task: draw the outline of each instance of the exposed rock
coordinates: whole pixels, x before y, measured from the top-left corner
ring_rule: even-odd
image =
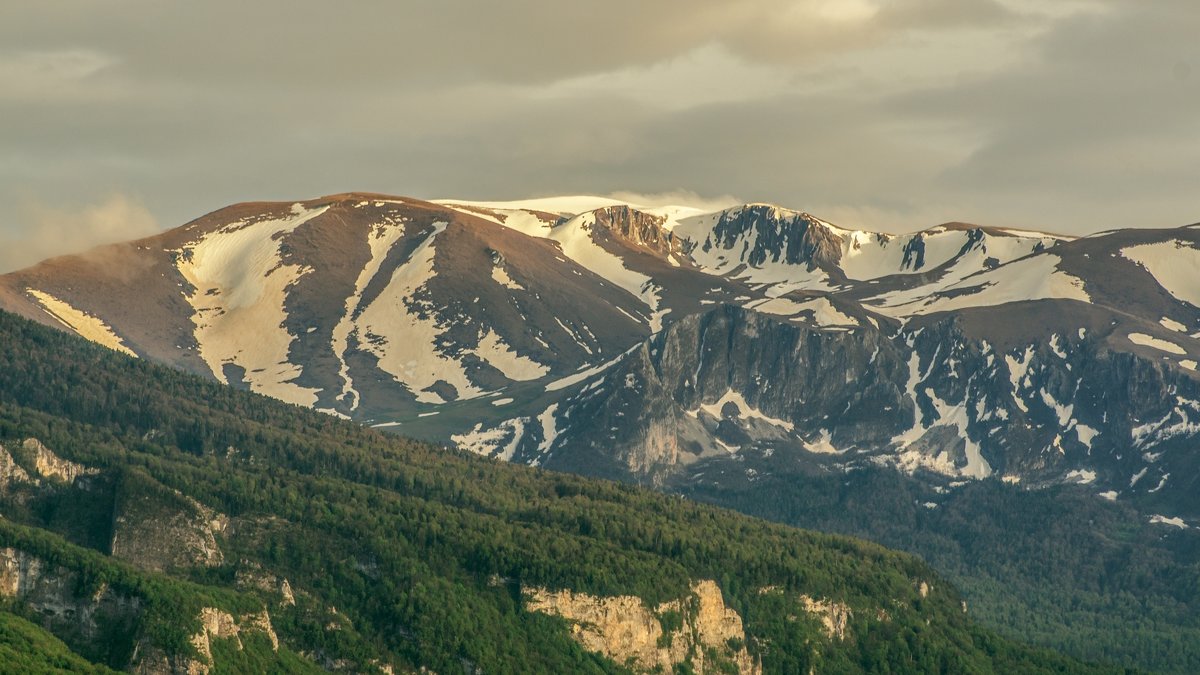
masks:
[[[158,648],[139,645],[134,672],[140,675],[209,675],[214,665],[212,651],[212,639],[231,639],[239,651],[244,648],[242,637],[246,632],[263,632],[271,643],[273,650],[278,651],[279,643],[267,611],[243,615],[240,623],[228,612],[213,607],[206,607],[201,610],[198,618],[201,624],[200,630],[189,638],[199,658],[180,656],[170,658]]]
[[[6,489],[11,485],[15,483],[27,483],[36,482],[36,479],[32,478],[15,460],[9,452],[0,444],[0,490]]]
[[[251,588],[280,596],[279,605],[284,606],[295,606],[295,596],[288,580],[277,576],[261,569],[257,564],[247,560],[242,560],[235,575],[235,582],[239,588]]]
[[[739,673],[750,675],[761,673],[761,665],[749,655],[744,644],[746,638],[740,615],[725,605],[720,588],[712,581],[700,581],[693,586],[690,597],[663,603],[652,611],[641,598],[633,596],[599,597],[567,590],[553,591],[535,588],[525,590],[526,609],[563,617],[572,624],[572,637],[587,650],[602,654],[620,664],[632,664],[640,671],[652,671],[658,668],[671,673],[677,664],[689,663],[695,673],[720,672],[718,663],[706,663],[705,648],[715,650],[721,661],[735,666]],[[678,613],[683,624],[666,634],[661,616],[668,613]]]
[[[129,656],[113,638],[133,634],[141,611],[140,599],[118,593],[105,583],[87,591],[76,573],[48,564],[40,558],[20,548],[0,548],[0,597],[18,602],[33,610],[40,616],[43,627],[54,633],[75,650],[89,658],[102,661],[121,660]]]
[[[805,612],[816,616],[821,622],[825,632],[828,637],[840,640],[846,637],[848,623],[853,613],[851,609],[845,604],[825,599],[814,598],[807,595],[801,595],[800,600]]]
[[[112,555],[149,570],[156,571],[195,566],[213,567],[221,564],[225,558],[214,536],[227,528],[228,518],[191,498],[144,478],[132,478],[121,487],[113,525],[113,534],[110,549]]]
[[[22,449],[33,465],[33,470],[41,477],[45,479],[55,479],[71,485],[81,475],[94,475],[99,473],[98,469],[86,467],[79,464],[59,457],[38,440],[30,437],[23,442]]]

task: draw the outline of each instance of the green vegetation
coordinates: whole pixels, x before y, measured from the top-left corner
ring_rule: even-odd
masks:
[[[1148,523],[1145,516],[1126,504],[1104,501],[1084,488],[1069,486],[1030,491],[995,480],[972,483],[942,495],[890,470],[865,470],[832,478],[799,474],[764,478],[748,489],[701,487],[687,491],[691,497],[784,523],[865,537],[921,556],[962,591],[975,618],[1009,637],[1054,648],[1082,659],[1111,662],[1158,672],[1195,673],[1200,671],[1200,535]]]
[[[169,654],[188,653],[200,607],[219,607],[237,615],[268,607],[284,648],[273,655],[254,637],[242,653],[214,639],[218,671],[299,670],[306,664],[296,654],[366,670],[384,664],[449,673],[477,666],[485,672],[624,672],[624,667],[577,646],[562,619],[524,611],[522,586],[545,586],[603,595],[636,594],[652,604],[686,596],[694,579],[714,579],[746,625],[746,646],[768,672],[1095,672],[1061,656],[1027,648],[976,626],[961,610],[959,596],[918,559],[863,541],[771,524],[714,507],[628,486],[497,463],[409,441],[118,355],[9,315],[0,315],[0,445],[35,437],[64,458],[103,470],[89,491],[63,486],[19,489],[0,501],[6,518],[0,538],[82,578],[81,594],[103,583],[143,601],[136,631]],[[88,511],[120,512],[130,491],[161,496],[175,489],[231,518],[218,537],[225,561],[216,567],[180,567],[163,574],[146,573],[103,555],[110,532],[86,532],[75,523],[103,521]],[[843,602],[855,611],[845,639],[828,638],[798,604],[799,593]],[[248,571],[288,579],[296,604],[285,604],[277,591],[238,582]],[[186,500],[156,497],[153,503],[166,514],[186,506]],[[935,589],[926,596],[917,590],[924,580]]]
[[[31,675],[68,672],[85,673],[113,673],[110,669],[93,664],[74,653],[59,639],[30,621],[5,611],[0,611],[0,673]]]

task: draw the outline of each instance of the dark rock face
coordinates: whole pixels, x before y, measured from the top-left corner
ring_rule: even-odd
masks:
[[[681,480],[691,463],[720,457],[734,466],[748,453],[793,463],[799,450],[805,461],[835,467],[884,462],[937,479],[1000,477],[1029,484],[1073,482],[1191,514],[1196,459],[1190,450],[1200,432],[1200,388],[1196,380],[1160,363],[1107,349],[1104,336],[1059,336],[1002,353],[987,341],[966,336],[952,317],[889,333],[869,327],[847,332],[818,331],[727,306],[681,321],[647,342],[557,410],[558,436],[544,461],[547,466],[653,483]]]
[[[765,205],[753,205],[723,213],[712,232],[713,245],[732,251],[750,266],[760,266],[767,262],[803,265],[810,271],[818,267],[831,268],[836,266],[841,256],[841,239],[808,214],[781,213],[779,209]]]
[[[664,257],[680,249],[680,243],[672,234],[663,228],[665,217],[656,216],[622,205],[599,209],[593,212],[597,227],[603,228],[620,241],[635,248],[639,248]]]

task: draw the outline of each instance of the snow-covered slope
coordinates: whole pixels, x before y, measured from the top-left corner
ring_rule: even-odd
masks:
[[[900,236],[841,228],[812,215],[762,203],[711,211],[684,205],[651,208],[600,197],[566,197],[507,202],[438,201],[353,193],[293,203],[255,203],[230,206],[156,237],[57,259],[0,278],[0,306],[137,356],[162,361],[294,403],[498,457],[641,480],[680,480],[695,462],[758,460],[756,472],[788,460],[846,467],[865,460],[950,480],[994,478],[1028,482],[1080,481],[1117,498],[1154,487],[1155,499],[1192,486],[1196,473],[1186,464],[1166,470],[1177,448],[1200,436],[1200,396],[1189,393],[1200,355],[1200,230],[1121,230],[1082,239],[954,223]],[[1155,386],[1161,400],[1117,401],[1112,393],[1132,372]],[[737,330],[687,332],[727,311],[741,312]]]

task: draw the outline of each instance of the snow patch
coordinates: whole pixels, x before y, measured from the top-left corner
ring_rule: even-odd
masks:
[[[1189,242],[1178,240],[1132,246],[1121,250],[1121,255],[1145,268],[1155,279],[1161,287],[1178,300],[1200,308],[1200,284],[1195,283],[1200,277],[1200,252]]]
[[[794,431],[794,424],[785,420],[768,416],[749,404],[741,394],[729,388],[723,396],[712,404],[701,404],[697,409],[685,411],[689,416],[696,417],[701,411],[716,419],[723,419],[722,411],[725,406],[732,403],[737,410],[737,418],[742,419],[755,419],[783,429],[790,433]]]
[[[37,300],[46,312],[68,327],[81,337],[110,349],[134,357],[138,356],[125,345],[123,341],[108,324],[99,318],[89,314],[43,291],[30,288],[25,291]]]
[[[1178,355],[1184,355],[1188,353],[1184,348],[1172,342],[1141,333],[1131,333],[1128,337],[1131,342],[1138,345],[1150,347],[1165,352]]]
[[[292,206],[290,217],[252,222],[238,221],[208,233],[178,250],[177,269],[195,290],[187,299],[194,311],[192,318],[199,354],[219,381],[229,383],[223,370],[226,363],[239,366],[252,390],[278,399],[312,408],[317,400],[317,390],[294,384],[302,372],[301,367],[288,361],[293,336],[282,326],[288,317],[284,305],[290,287],[312,268],[282,264],[280,247],[284,236],[327,210],[327,206],[309,210],[297,204]]]
[[[1190,527],[1179,517],[1171,517],[1155,514],[1150,517],[1149,522],[1152,524],[1160,524],[1172,526],[1181,529],[1187,529]]]

